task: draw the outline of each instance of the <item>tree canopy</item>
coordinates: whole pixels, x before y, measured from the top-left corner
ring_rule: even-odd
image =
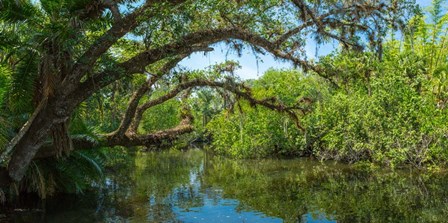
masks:
[[[288,105],[273,97],[266,98],[255,95],[249,86],[226,74],[234,68],[228,64],[212,74],[176,69],[178,63],[193,53],[210,51],[215,43],[223,42],[238,52],[245,48],[251,48],[254,52],[262,54],[269,53],[281,60],[289,61],[304,71],[326,75],[322,66],[306,59],[304,48],[309,37],[314,37],[319,43],[336,39],[346,51],[370,49],[381,59],[383,40],[387,29],[403,28],[408,17],[414,13],[414,4],[408,1],[396,0],[387,1],[277,0],[237,0],[231,1],[209,0],[138,1],[114,0],[5,0],[0,3],[0,58],[2,111],[0,137],[2,170],[2,182],[21,181],[34,158],[51,156],[60,157],[68,156],[75,148],[89,148],[103,146],[149,146],[193,130],[191,123],[193,116],[185,104],[194,89],[201,87],[222,89],[223,94],[247,101],[252,106],[260,106],[286,114],[298,124],[298,115],[304,111],[300,102]],[[155,128],[144,130],[140,124],[148,109],[171,100],[177,98],[183,104],[178,125],[164,130]],[[88,116],[104,117],[104,112],[111,116],[108,123],[97,123]],[[92,133],[92,138],[77,134],[82,127]],[[96,105],[101,107],[92,109]]]

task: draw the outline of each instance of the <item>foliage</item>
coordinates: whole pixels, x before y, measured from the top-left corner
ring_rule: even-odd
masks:
[[[213,139],[212,144],[216,150],[222,154],[228,154],[239,158],[258,157],[262,157],[274,154],[281,155],[301,155],[305,151],[298,149],[302,137],[295,123],[286,116],[261,107],[252,107],[244,101],[239,101],[232,111],[226,110],[216,117],[208,124],[207,128],[212,134]],[[274,98],[281,101],[287,106],[293,105],[299,101],[304,101],[303,106],[310,107],[309,102],[318,100],[323,94],[327,94],[324,88],[320,91],[312,88],[321,84],[326,85],[319,77],[311,76],[306,76],[297,71],[280,71],[270,70],[258,80],[253,82],[252,90],[254,94],[259,97]]]
[[[418,168],[435,165],[446,166],[448,159],[447,139],[448,131],[447,125],[446,92],[448,85],[446,78],[448,63],[446,59],[448,55],[447,36],[442,34],[448,31],[447,15],[441,15],[437,8],[442,6],[436,4],[432,13],[433,23],[426,23],[424,16],[417,16],[410,20],[409,30],[405,32],[404,43],[393,39],[384,43],[382,58],[377,57],[377,53],[341,51],[331,54],[320,59],[319,63],[324,72],[319,75],[325,77],[326,83],[315,76],[289,71],[269,71],[259,80],[254,81],[253,91],[260,96],[274,96],[289,104],[301,97],[312,98],[311,111],[300,120],[305,131],[300,132],[294,129],[291,123],[285,127],[286,117],[242,104],[242,110],[232,114],[227,111],[214,118],[208,126],[214,137],[213,145],[215,150],[221,153],[236,157],[263,157],[275,154],[297,155],[311,155],[323,160],[330,159],[347,162],[368,161],[394,167],[409,164]]]
[[[97,151],[76,151],[71,154],[71,156],[64,159],[51,160],[42,160],[34,161],[32,166],[27,174],[25,179],[16,186],[16,192],[20,191],[35,192],[43,199],[52,195],[57,192],[72,193],[81,193],[85,190],[89,189],[95,184],[99,186],[102,185],[103,175],[103,165],[107,158],[105,154]]]
[[[266,109],[248,103],[222,89],[214,92],[196,91],[195,87],[204,87],[202,83],[179,90],[191,77],[207,81],[220,81],[227,87],[239,86],[250,97],[254,96],[262,102],[278,100],[290,107],[301,101],[305,112],[315,109],[310,103],[328,100],[327,94],[332,91],[321,78],[291,71],[282,77],[273,70],[262,79],[251,83],[253,90],[240,83],[233,73],[236,63],[229,62],[216,68],[213,73],[173,71],[179,61],[195,52],[209,51],[213,43],[224,42],[240,55],[243,48],[249,47],[256,53],[271,53],[307,70],[316,70],[314,62],[303,60],[306,37],[313,36],[319,44],[333,39],[341,42],[345,50],[361,50],[364,46],[378,47],[387,28],[402,24],[408,10],[414,8],[413,1],[392,1],[394,5],[365,1],[353,6],[346,2],[322,1],[285,1],[275,0],[231,1],[225,2],[217,0],[183,1],[137,1],[133,0],[113,1],[87,0],[5,0],[0,2],[0,128],[1,170],[7,170],[10,180],[19,182],[19,190],[36,191],[43,197],[55,191],[79,192],[96,179],[87,174],[83,175],[82,171],[100,173],[103,155],[98,145],[145,146],[176,138],[176,134],[191,131],[190,118],[182,108],[179,95],[184,92],[191,93],[190,104],[196,111],[193,116],[202,117],[201,131],[205,134],[205,126],[209,123],[208,131],[225,131],[230,128],[229,134],[214,134],[216,146],[237,143],[230,152],[239,157],[264,156],[274,153],[284,155],[307,155],[316,138],[320,138],[319,128],[304,135],[293,125],[309,128],[306,122],[298,123]],[[68,155],[46,160],[33,160],[43,145],[52,145],[57,155],[63,150]],[[73,140],[82,139],[96,150],[71,153]],[[369,37],[369,43],[355,36],[363,34]],[[208,122],[223,109],[228,109],[215,120]],[[438,87],[441,99],[444,87]],[[146,106],[147,102],[154,102],[157,106]],[[212,99],[218,93],[223,99]],[[436,22],[443,20],[435,13]],[[173,134],[166,134],[166,128]],[[26,172],[26,179],[20,182]],[[338,143],[331,141],[328,146]],[[170,96],[166,101],[162,96]]]
[[[172,99],[162,104],[152,108],[147,112],[143,118],[142,127],[143,132],[151,132],[159,130],[167,129],[175,127],[180,121],[180,113],[179,109],[181,102],[176,99]]]

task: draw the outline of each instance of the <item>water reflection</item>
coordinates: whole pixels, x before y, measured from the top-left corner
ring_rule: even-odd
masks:
[[[104,187],[99,191],[87,193],[82,196],[66,196],[47,201],[43,213],[17,214],[14,222],[198,222],[378,222],[448,222],[448,179],[445,174],[423,175],[405,171],[400,172],[380,171],[370,172],[353,170],[347,166],[330,163],[324,164],[304,159],[286,160],[230,160],[220,157],[213,157],[199,150],[191,150],[186,152],[174,151],[159,153],[147,153],[137,154],[133,163],[126,168],[109,174]]]

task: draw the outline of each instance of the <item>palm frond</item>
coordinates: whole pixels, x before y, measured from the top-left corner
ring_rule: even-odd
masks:
[[[10,138],[10,133],[11,127],[10,123],[5,115],[6,113],[4,105],[5,101],[5,95],[7,91],[7,87],[8,87],[10,83],[9,79],[11,71],[6,67],[0,65],[0,152],[2,152],[8,142]]]
[[[81,193],[92,186],[95,182],[99,185],[103,177],[103,165],[106,161],[107,157],[99,150],[93,150],[91,151],[75,151],[68,157],[64,159],[48,159],[35,161],[28,171],[25,177],[21,182],[19,186],[19,191],[35,192],[42,198],[50,196],[56,192],[73,193]]]
[[[4,118],[1,114],[0,116],[0,153],[4,152],[3,151],[10,139],[10,126],[11,126],[6,118]]]
[[[105,156],[97,153],[97,151],[75,151],[65,160],[60,160],[54,163],[54,167],[57,173],[56,181],[62,190],[66,192],[77,193],[82,193],[86,189],[90,187],[93,182],[98,182],[102,179],[103,175],[103,164],[105,161]]]
[[[17,64],[16,68],[11,75],[11,83],[8,90],[7,97],[7,105],[11,112],[17,114],[30,113],[33,109],[33,105],[32,101],[36,86],[35,82],[38,74],[38,64],[39,60],[36,53],[30,53],[27,55],[25,55],[23,59]]]
[[[13,28],[7,27],[2,27],[4,26],[0,27],[0,52],[2,52],[8,49],[10,49],[14,47],[15,46],[19,45],[20,42],[19,37]],[[2,60],[4,60],[3,57]]]
[[[38,9],[34,6],[30,0],[2,0],[0,3],[0,21],[11,22],[19,22],[23,21],[28,20],[36,16]]]
[[[0,64],[0,104],[3,104],[4,100],[4,97],[7,91],[7,89],[10,83],[11,70],[7,67]]]
[[[89,165],[87,165],[90,170],[89,172],[94,173],[91,175],[95,178],[99,176],[102,177],[103,177],[103,168],[101,165],[102,161],[99,158],[99,156],[91,156],[93,155],[85,152],[75,152],[74,156],[79,156],[79,159],[88,164]]]

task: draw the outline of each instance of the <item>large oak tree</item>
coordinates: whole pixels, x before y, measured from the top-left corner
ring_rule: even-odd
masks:
[[[86,148],[96,146],[91,142],[72,139],[68,127],[75,110],[85,101],[102,90],[116,83],[124,84],[136,78],[145,79],[140,86],[136,86],[125,110],[118,112],[123,116],[117,130],[102,135],[99,143],[103,146],[127,146],[150,145],[192,130],[191,117],[188,113],[183,114],[181,123],[174,128],[151,133],[138,132],[140,122],[145,111],[196,87],[206,87],[221,88],[249,102],[288,114],[295,119],[299,106],[288,107],[275,100],[254,98],[247,86],[229,79],[190,78],[185,74],[162,96],[155,98],[146,98],[157,83],[165,78],[180,61],[193,53],[213,50],[212,45],[222,42],[238,51],[248,47],[261,54],[269,53],[281,60],[287,60],[306,71],[322,73],[322,69],[306,59],[304,49],[309,38],[313,38],[319,43],[332,40],[338,41],[345,50],[361,50],[366,47],[372,47],[381,57],[381,44],[387,28],[396,27],[408,12],[404,11],[410,2],[398,0],[385,1],[367,0],[358,1],[312,0],[173,0],[169,1],[155,0],[138,1],[128,0],[2,0],[0,4],[0,61],[10,72],[23,74],[10,79],[11,91],[5,94],[4,106],[10,115],[19,115],[27,117],[21,128],[13,130],[15,136],[2,150],[1,161],[8,165],[3,171],[2,181],[21,181],[31,161],[38,157],[53,155],[60,156],[76,148]],[[14,89],[20,89],[20,85],[29,86],[28,97],[23,97]],[[25,105],[15,111],[12,105],[20,102]],[[130,47],[123,54],[123,43]]]

